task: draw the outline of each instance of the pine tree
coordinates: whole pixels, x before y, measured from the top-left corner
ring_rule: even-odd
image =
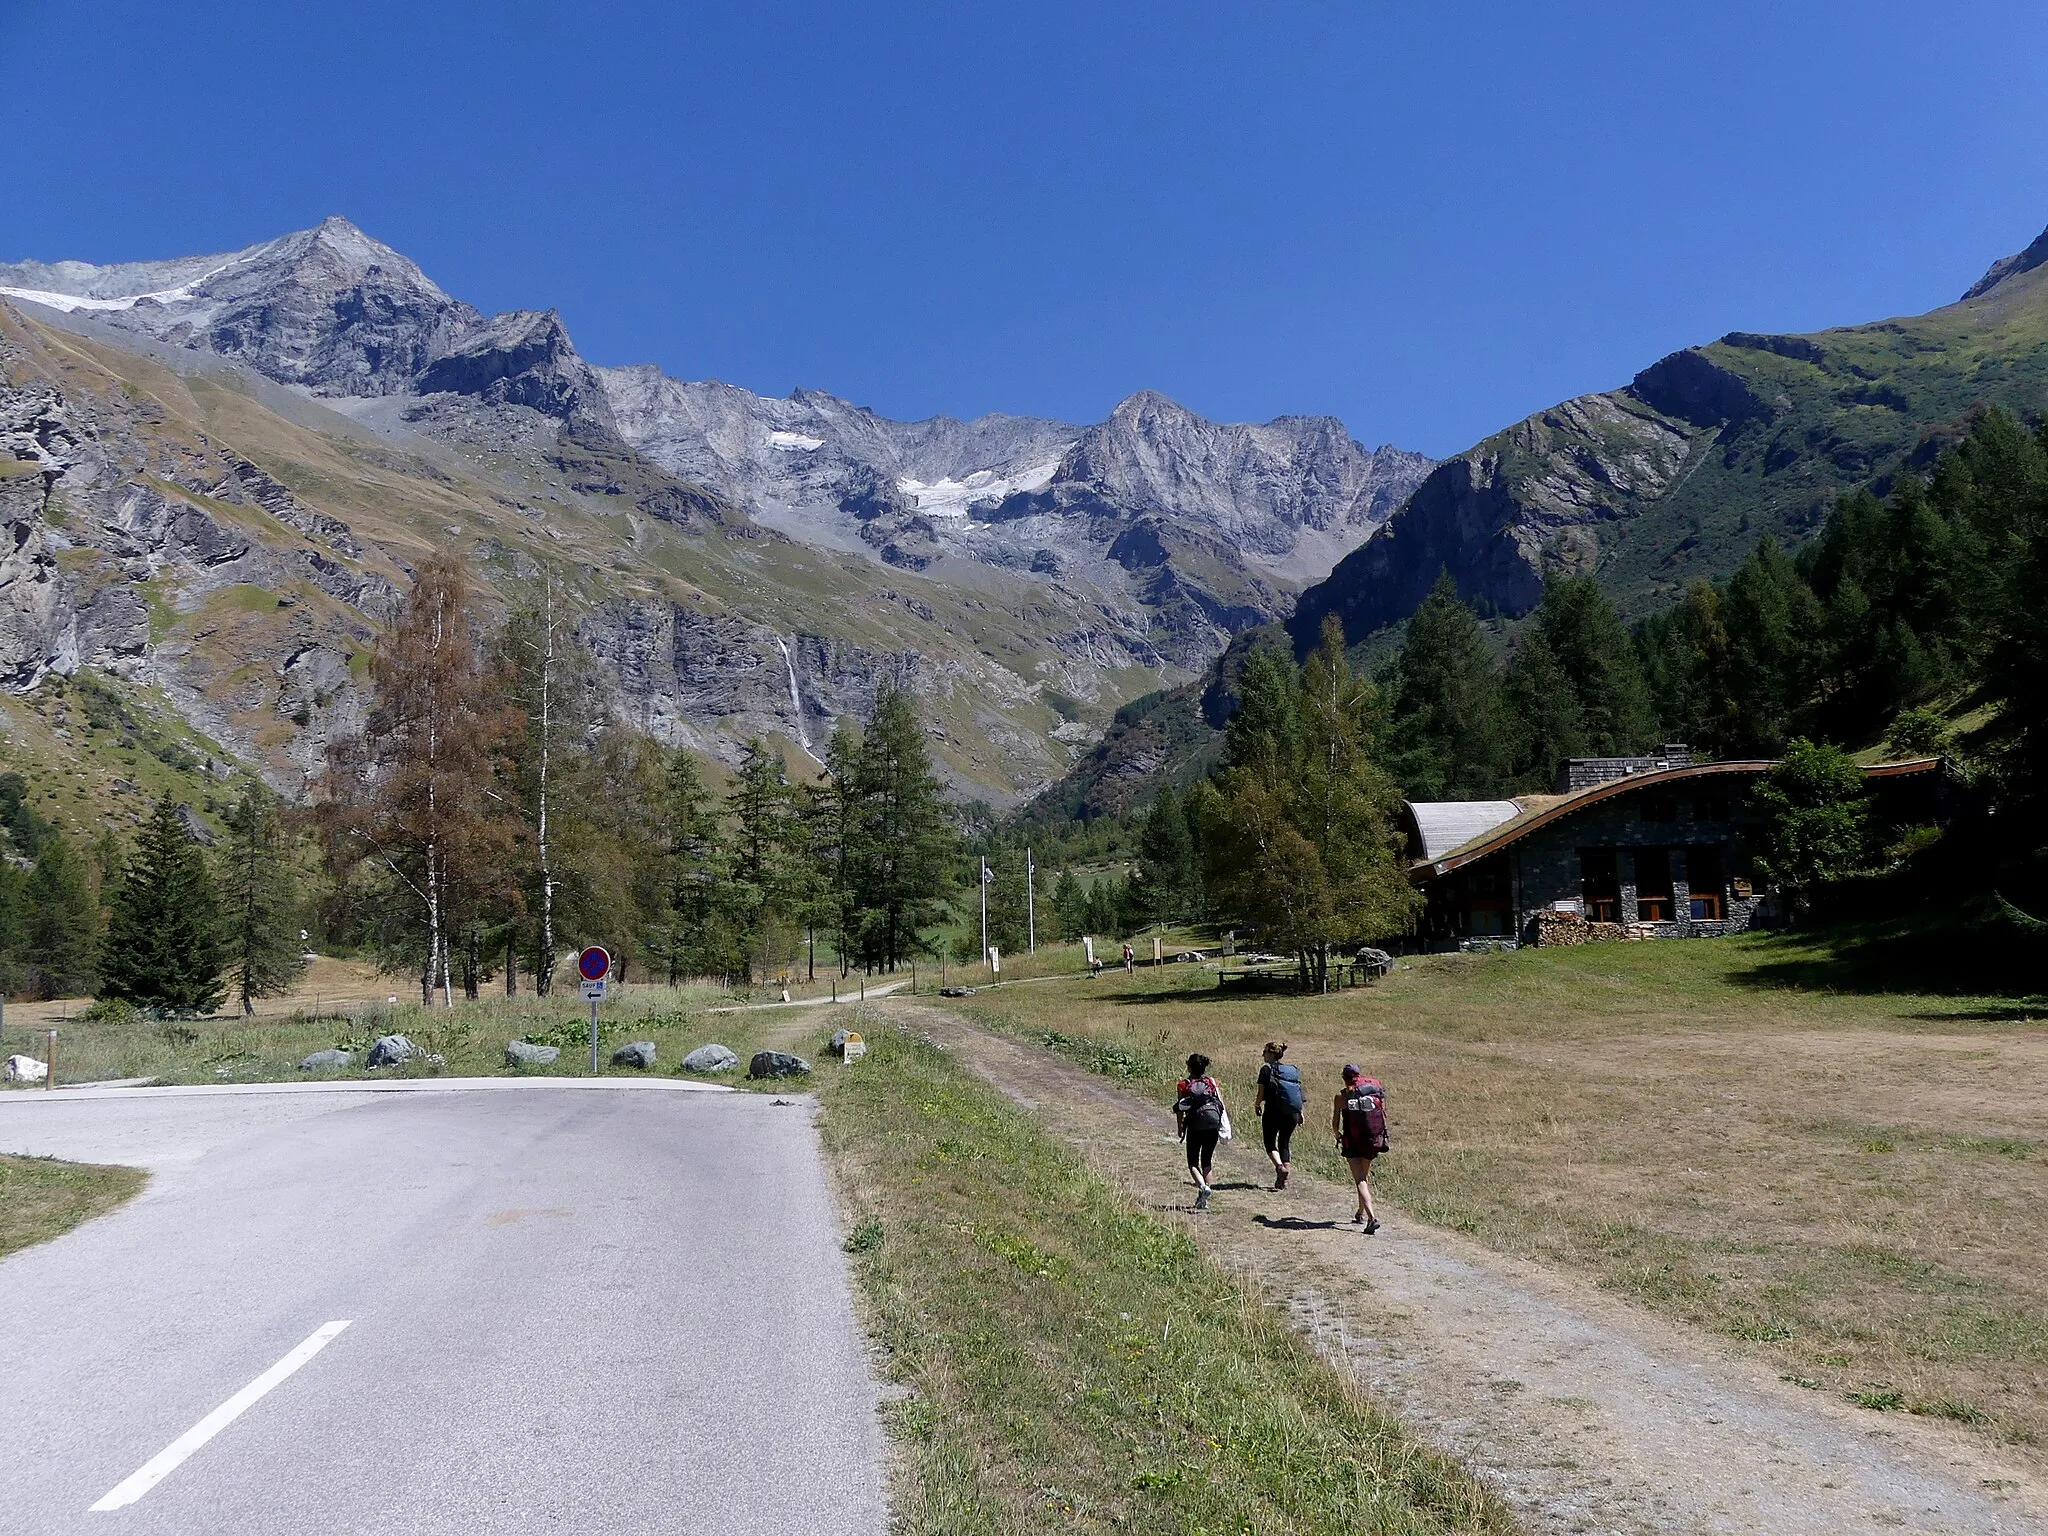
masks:
[[[1327,987],[1331,949],[1342,942],[1380,937],[1406,928],[1418,901],[1401,870],[1395,822],[1400,803],[1399,789],[1374,758],[1384,710],[1377,687],[1352,666],[1345,652],[1341,625],[1333,615],[1325,621],[1321,642],[1284,689],[1277,678],[1261,683],[1270,696],[1288,703],[1267,713],[1281,728],[1258,732],[1244,727],[1232,747],[1233,762],[1210,790],[1197,795],[1204,856],[1214,900],[1222,910],[1259,926],[1261,943],[1297,953],[1305,986]]]
[[[1479,625],[1446,571],[1412,618],[1395,673],[1395,699],[1383,759],[1412,800],[1428,801],[1493,798],[1505,791],[1509,768],[1509,738],[1504,726],[1498,678]]]
[[[231,959],[217,893],[204,853],[185,825],[183,808],[166,795],[157,802],[137,849],[114,892],[108,926],[101,943],[99,995],[147,1007],[204,1013],[216,1011],[226,992],[224,973]]]
[[[1168,784],[1161,788],[1145,818],[1139,834],[1138,868],[1133,880],[1132,904],[1140,920],[1155,922],[1183,921],[1196,916],[1201,900],[1201,878],[1195,843],[1182,797]]]
[[[299,934],[299,898],[297,861],[274,798],[253,778],[226,817],[227,837],[221,851],[219,884],[233,995],[238,998],[244,1016],[253,1013],[253,999],[286,991],[304,973],[306,962]]]
[[[1089,912],[1087,892],[1070,866],[1062,869],[1052,889],[1049,906],[1053,923],[1048,932],[1066,941],[1077,941],[1089,932]]]
[[[720,819],[695,758],[685,747],[670,753],[658,831],[663,849],[663,897],[649,940],[650,951],[665,965],[671,985],[690,975],[726,975],[736,970],[739,957],[726,921],[725,870],[728,860]]]
[[[1514,731],[1514,775],[1519,788],[1540,792],[1553,791],[1563,766],[1569,758],[1588,755],[1586,731],[1579,695],[1540,628],[1534,627],[1525,632],[1516,648],[1504,682],[1504,705]]]
[[[52,829],[41,837],[36,861],[21,884],[17,945],[27,991],[39,998],[70,996],[91,989],[96,978],[97,947],[100,934],[100,906],[93,893],[85,864],[62,833]]]
[[[846,794],[850,856],[849,922],[866,964],[891,971],[924,945],[920,931],[936,920],[959,840],[931,763],[922,728],[908,695],[894,688],[883,688],[860,739]]]
[[[1796,727],[1799,713],[1811,690],[1822,620],[1820,604],[1775,540],[1767,534],[1731,579],[1721,609],[1730,652],[1715,685],[1722,699],[1716,711],[1728,724],[1728,751],[1773,755],[1783,749]]]
[[[1653,742],[1658,725],[1636,648],[1612,604],[1592,577],[1557,577],[1548,582],[1533,621],[1576,697],[1586,751],[1595,756],[1628,755],[1646,750]]]

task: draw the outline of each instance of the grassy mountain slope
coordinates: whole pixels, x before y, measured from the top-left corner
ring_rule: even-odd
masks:
[[[1406,617],[1445,568],[1480,609],[1519,615],[1535,604],[1547,573],[1594,573],[1631,615],[1660,608],[1694,580],[1726,576],[1766,530],[1793,544],[1813,531],[1840,492],[1869,484],[1882,492],[1901,469],[1926,465],[1979,405],[1995,404],[2031,418],[2048,403],[2048,236],[2000,264],[1962,300],[1926,314],[1792,337],[1735,333],[1658,361],[1622,389],[1570,400],[1519,422],[1436,468],[1386,528],[1304,596],[1289,627],[1298,647],[1311,644],[1325,612],[1338,613],[1354,642]]]

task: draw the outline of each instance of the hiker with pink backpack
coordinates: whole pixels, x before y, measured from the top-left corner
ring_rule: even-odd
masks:
[[[1352,1223],[1362,1224],[1366,1236],[1380,1230],[1368,1182],[1373,1159],[1387,1151],[1389,1144],[1385,1106],[1385,1088],[1378,1080],[1362,1073],[1356,1066],[1347,1064],[1342,1071],[1344,1087],[1334,1096],[1332,1129],[1357,1187],[1357,1208]]]
[[[1216,1079],[1209,1074],[1210,1058],[1197,1052],[1186,1059],[1187,1076],[1178,1083],[1174,1109],[1178,1134],[1185,1144],[1187,1166],[1197,1189],[1193,1207],[1197,1212],[1207,1210],[1213,1190],[1212,1177],[1214,1157],[1219,1141],[1231,1138],[1230,1121]]]

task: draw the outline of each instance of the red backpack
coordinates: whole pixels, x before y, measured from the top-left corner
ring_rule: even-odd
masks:
[[[1347,1148],[1362,1146],[1375,1156],[1390,1150],[1384,1103],[1385,1089],[1378,1080],[1362,1076],[1347,1088],[1343,1102],[1344,1140]]]

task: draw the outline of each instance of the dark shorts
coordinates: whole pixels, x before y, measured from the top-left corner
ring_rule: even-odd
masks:
[[[1369,1161],[1382,1154],[1374,1150],[1369,1143],[1361,1142],[1357,1143],[1347,1140],[1341,1143],[1341,1154],[1348,1159],[1363,1159]]]
[[[1190,1168],[1198,1167],[1205,1173],[1211,1169],[1214,1157],[1220,1138],[1220,1124],[1205,1125],[1190,1123],[1186,1129],[1185,1138],[1187,1161]]]
[[[1269,1114],[1262,1116],[1262,1131],[1265,1149],[1269,1153],[1277,1153],[1282,1163],[1290,1162],[1291,1137],[1299,1122],[1300,1117],[1296,1111],[1285,1109],[1279,1115]]]

